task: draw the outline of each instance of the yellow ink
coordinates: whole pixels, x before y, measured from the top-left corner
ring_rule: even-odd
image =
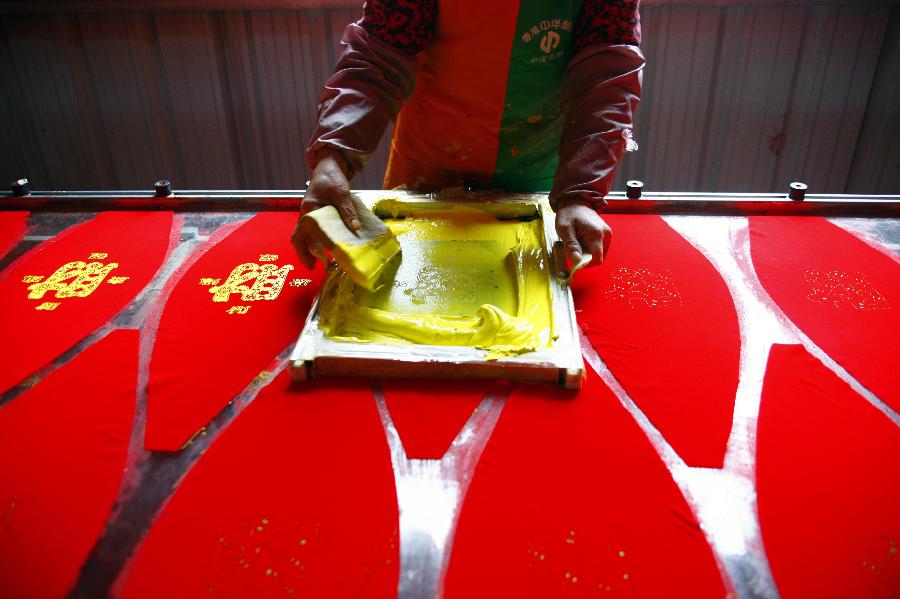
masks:
[[[305,278],[299,279],[293,279],[289,282],[289,286],[294,287],[306,287],[312,282],[311,279]]]
[[[329,277],[323,289],[319,324],[330,337],[347,340],[476,347],[486,349],[488,359],[523,353],[550,346],[555,336],[551,307],[548,264],[541,220],[500,220],[488,212],[474,207],[444,204],[439,208],[408,212],[404,218],[390,218],[385,221],[402,248],[400,259],[392,262],[382,279],[386,283],[373,292],[358,286],[344,273]]]
[[[227,302],[232,294],[240,294],[242,301],[274,300],[278,297],[284,285],[289,272],[295,268],[291,265],[286,265],[279,268],[273,264],[244,263],[235,267],[223,284],[210,287],[209,292],[213,294],[213,302]],[[247,283],[252,281],[252,285],[248,286]]]
[[[122,284],[130,278],[126,276],[117,276],[115,277],[110,277],[107,279],[107,283],[113,285],[117,285]]]
[[[118,263],[105,264],[98,262],[73,261],[65,264],[59,268],[45,280],[28,286],[28,299],[42,299],[47,292],[54,292],[57,299],[76,297],[87,297],[96,290],[110,272],[118,267]]]
[[[229,308],[226,313],[229,314],[233,314],[244,315],[248,313],[251,306],[236,305]]]
[[[335,249],[345,255],[345,266],[351,269],[350,273],[358,283],[362,283],[370,291],[374,291],[376,284],[380,281],[382,272],[389,268],[392,260],[396,257],[400,250],[400,245],[391,230],[367,243],[359,244],[337,243]]]
[[[259,257],[259,262],[273,262],[278,260],[279,256],[278,254],[261,254]]]
[[[44,302],[37,306],[36,306],[35,310],[42,311],[52,311],[56,309],[60,305],[60,302]]]
[[[217,285],[221,282],[219,278],[201,278],[198,285],[204,286],[208,286]]]
[[[850,273],[841,271],[833,271],[821,272],[817,270],[807,270],[803,275],[811,290],[807,297],[812,303],[830,303],[836,310],[845,307],[864,311],[892,309],[889,302],[878,292],[866,278],[864,274],[859,272]]]
[[[682,299],[678,290],[667,271],[658,272],[642,268],[635,269],[623,267],[616,270],[612,276],[612,287],[604,293],[604,299],[613,302],[619,307],[636,308],[660,308],[681,307]]]
[[[108,257],[108,253],[100,252],[95,252],[90,254],[89,259],[94,260],[100,260],[105,259]]]
[[[23,283],[34,283],[39,282],[45,278],[43,276],[27,275],[29,276],[24,276],[22,280]]]

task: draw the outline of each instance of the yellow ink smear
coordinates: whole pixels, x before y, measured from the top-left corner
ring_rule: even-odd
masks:
[[[345,272],[339,272],[327,280],[322,292],[319,326],[332,338],[353,341],[478,347],[488,351],[487,359],[519,354],[550,346],[555,337],[550,294],[549,269],[541,220],[500,220],[488,211],[458,204],[438,203],[420,209],[409,203],[402,218],[396,206],[390,208],[385,221],[402,249],[381,279],[383,285],[374,291],[369,291],[355,284]],[[376,212],[383,213],[385,207],[376,205]]]
[[[401,248],[393,234],[385,233],[366,243],[355,244],[338,242],[332,252],[336,259],[339,255],[343,253],[343,260],[341,260],[350,271],[356,280],[369,290],[373,291],[380,281],[382,272],[386,271],[391,260],[397,255]]]

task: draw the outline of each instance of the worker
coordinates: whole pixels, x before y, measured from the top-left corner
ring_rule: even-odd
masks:
[[[369,0],[363,4],[363,18],[345,28],[338,62],[321,95],[317,125],[306,154],[313,171],[300,213],[333,204],[350,230],[359,229],[358,209],[351,201],[349,180],[363,168],[390,123],[396,119],[384,186],[424,193],[463,184],[519,192],[550,191],[549,200],[556,214],[556,229],[573,265],[589,254],[594,265],[604,261],[612,233],[599,214],[623,151],[637,147],[632,138],[633,113],[639,101],[644,60],[640,47],[639,0],[527,0],[491,2],[469,0]],[[316,257],[326,260],[322,242],[297,228],[292,239],[301,261],[312,268]]]

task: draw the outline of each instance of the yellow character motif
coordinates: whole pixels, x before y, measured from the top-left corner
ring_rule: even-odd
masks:
[[[72,261],[58,268],[54,273],[44,280],[36,282],[28,286],[29,293],[28,298],[33,300],[42,299],[47,292],[54,292],[57,299],[77,297],[87,297],[97,289],[111,271],[118,267],[118,263],[112,262],[108,264],[97,262]]]
[[[235,267],[222,285],[216,285],[209,288],[209,292],[213,294],[213,302],[225,302],[229,300],[231,295],[239,293],[242,301],[273,300],[277,298],[282,291],[289,272],[295,268],[291,265],[286,265],[279,268],[274,264],[243,263]],[[252,285],[246,284],[252,281]]]

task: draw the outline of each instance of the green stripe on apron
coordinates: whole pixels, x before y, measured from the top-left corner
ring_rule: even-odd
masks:
[[[499,144],[492,186],[513,191],[547,191],[551,189],[558,159],[558,148],[563,124],[559,104],[565,69],[570,59],[575,22],[582,4],[581,0],[521,0],[512,48],[507,85],[499,135]]]

